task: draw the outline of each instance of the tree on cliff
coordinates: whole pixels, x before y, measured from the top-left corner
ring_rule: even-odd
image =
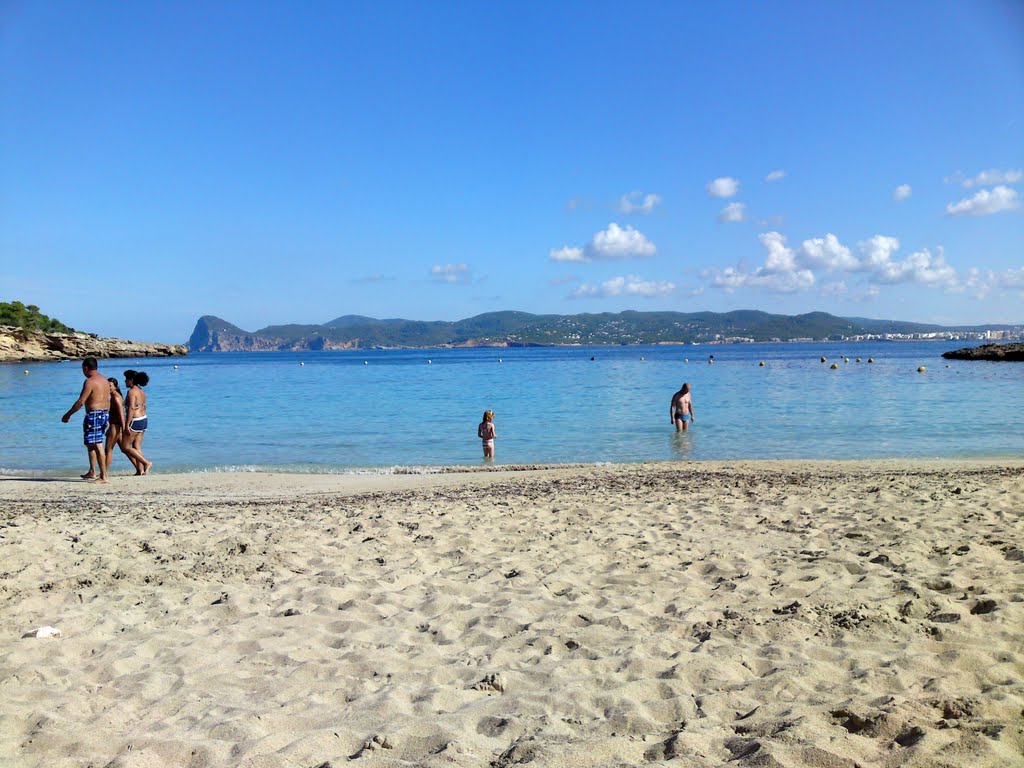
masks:
[[[74,329],[53,318],[47,316],[41,313],[39,307],[35,305],[26,305],[19,301],[12,302],[0,302],[0,325],[4,325],[46,332],[73,333]]]

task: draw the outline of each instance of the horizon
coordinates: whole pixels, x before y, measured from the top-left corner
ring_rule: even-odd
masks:
[[[342,312],[383,319],[429,317],[449,322],[497,310],[562,315],[632,311],[809,313],[955,326],[1020,325],[1024,280],[1024,5],[1004,0],[963,6],[907,2],[894,7],[841,3],[723,10],[642,4],[627,11],[605,2],[547,7],[377,4],[372,7],[177,4],[173,6],[22,4],[6,9],[0,29],[0,175],[0,300],[30,303],[66,324],[105,336],[145,340],[188,338],[197,318],[209,313],[245,328],[319,323]]]

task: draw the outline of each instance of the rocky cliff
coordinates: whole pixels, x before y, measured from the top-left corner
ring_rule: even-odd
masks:
[[[27,361],[52,361],[64,359],[81,359],[86,357],[105,358],[162,357],[185,356],[188,352],[187,347],[183,345],[129,341],[115,338],[103,338],[84,333],[50,333],[10,326],[0,326],[0,362]]]
[[[246,331],[215,316],[203,316],[198,321],[188,343],[188,349],[193,352],[280,351],[354,349],[359,347],[358,340],[352,341],[348,340],[338,341],[325,338],[317,334],[297,338],[273,333]]]
[[[987,344],[977,347],[961,349],[943,353],[943,358],[951,359],[1002,361],[1024,361],[1024,343]]]

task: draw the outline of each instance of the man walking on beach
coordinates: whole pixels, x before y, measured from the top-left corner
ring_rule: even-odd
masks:
[[[107,483],[107,469],[104,450],[104,436],[109,420],[110,388],[108,381],[99,373],[97,359],[89,357],[82,361],[82,370],[86,379],[79,397],[73,405],[62,417],[62,423],[68,423],[72,415],[85,405],[86,412],[83,424],[84,441],[89,457],[91,467],[94,461],[99,471],[99,477],[92,479],[98,483]]]

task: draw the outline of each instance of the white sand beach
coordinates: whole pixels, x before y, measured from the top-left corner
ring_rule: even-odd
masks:
[[[696,463],[381,476],[239,474],[118,476],[106,487],[64,480],[0,478],[0,766],[514,766],[926,766],[1024,766],[1024,462],[700,462]],[[43,625],[60,628],[61,638],[22,637]]]

